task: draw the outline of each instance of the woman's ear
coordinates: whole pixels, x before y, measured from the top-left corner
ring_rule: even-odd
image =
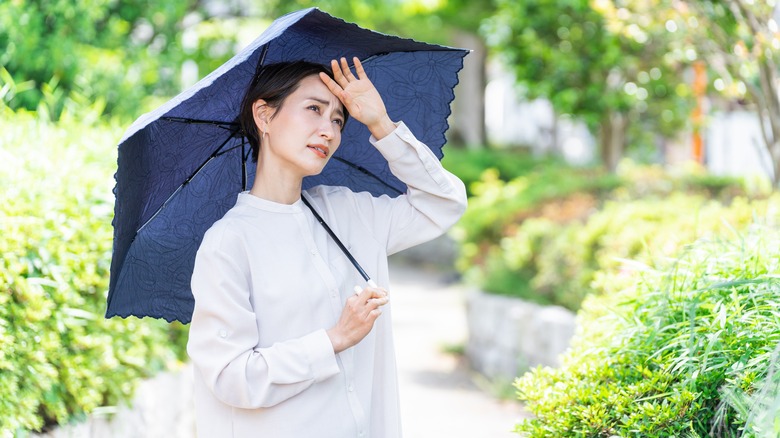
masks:
[[[269,122],[273,112],[271,108],[267,105],[266,100],[260,99],[253,103],[252,107],[252,111],[255,124],[258,128],[260,132],[267,132]]]

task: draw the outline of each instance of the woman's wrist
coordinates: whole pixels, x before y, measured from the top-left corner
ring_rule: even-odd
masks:
[[[386,115],[377,122],[371,125],[367,125],[368,128],[373,137],[379,140],[391,134],[396,128],[395,123],[389,118],[390,117]]]
[[[334,327],[329,330],[325,331],[330,340],[334,350],[334,353],[338,354],[342,351],[347,348],[344,344],[345,344],[344,337],[340,335],[337,331],[336,327]]]

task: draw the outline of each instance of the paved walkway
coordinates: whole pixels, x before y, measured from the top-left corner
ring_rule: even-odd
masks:
[[[467,338],[467,329],[465,311],[465,288],[459,284],[447,284],[451,275],[434,270],[428,270],[391,259],[391,276],[392,288],[390,292],[393,308],[393,323],[401,393],[401,406],[405,438],[447,437],[452,438],[506,438],[519,436],[511,432],[518,420],[525,415],[518,403],[511,401],[500,401],[476,386],[472,374],[462,360],[444,351],[447,346],[464,345]]]

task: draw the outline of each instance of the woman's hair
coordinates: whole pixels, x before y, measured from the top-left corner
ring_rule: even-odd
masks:
[[[258,99],[263,99],[269,107],[277,111],[281,108],[286,98],[296,90],[303,79],[312,75],[318,75],[321,71],[333,78],[332,72],[326,66],[306,61],[290,61],[270,64],[262,67],[254,77],[245,94],[242,101],[238,119],[242,132],[248,140],[252,148],[252,158],[256,162],[258,158],[261,138],[254,120],[252,106]],[[344,107],[344,123],[341,130],[348,119],[348,113]]]

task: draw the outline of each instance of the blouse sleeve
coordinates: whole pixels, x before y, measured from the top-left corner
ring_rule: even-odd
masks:
[[[385,244],[389,255],[435,238],[447,231],[462,216],[467,204],[466,190],[463,182],[445,169],[437,158],[426,145],[416,139],[403,122],[399,122],[396,129],[389,135],[379,140],[372,136],[370,140],[388,162],[391,172],[408,186],[406,194],[393,198],[386,197],[374,198],[369,195],[363,197],[363,202],[370,202],[374,204],[368,209],[361,208],[361,217],[370,222],[368,226],[380,234],[376,237]]]
[[[188,353],[195,367],[201,374],[207,386],[219,400],[231,406],[248,409],[273,406],[305,390],[314,384],[340,373],[334,351],[325,330],[319,330],[299,338],[277,343],[267,348],[257,348],[259,336],[249,291],[249,268],[246,254],[237,253],[237,249],[243,248],[237,236],[221,226],[207,232],[196,258],[192,282],[195,305],[189,334]]]

